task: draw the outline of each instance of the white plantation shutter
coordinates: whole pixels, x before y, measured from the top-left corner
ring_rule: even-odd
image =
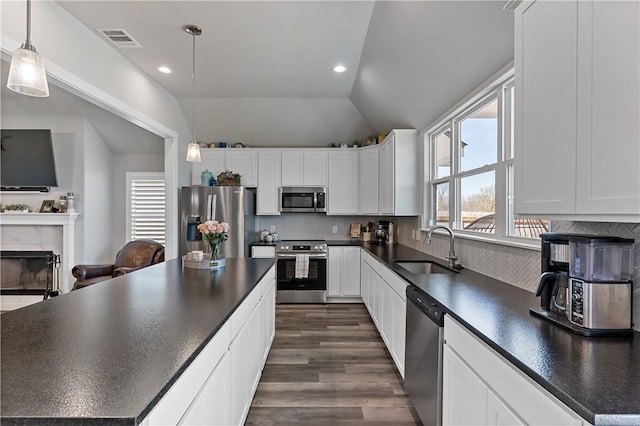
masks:
[[[126,227],[128,240],[145,239],[151,239],[165,245],[165,184],[164,173],[152,173],[130,172],[126,174],[127,180],[127,222]]]

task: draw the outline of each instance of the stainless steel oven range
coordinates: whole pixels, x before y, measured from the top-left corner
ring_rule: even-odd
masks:
[[[327,241],[289,241],[285,240],[278,243],[276,247],[277,269],[277,303],[326,303],[327,273]]]

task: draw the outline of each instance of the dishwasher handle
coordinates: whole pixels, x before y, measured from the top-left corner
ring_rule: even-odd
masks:
[[[431,319],[434,323],[440,327],[444,327],[444,318],[445,312],[439,304],[435,300],[421,292],[412,286],[408,285],[406,291],[407,300],[413,304],[422,312]]]

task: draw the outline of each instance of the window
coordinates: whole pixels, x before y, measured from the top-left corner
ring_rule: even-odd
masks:
[[[164,173],[153,173],[129,172],[126,174],[127,188],[127,222],[126,224],[127,240],[144,239],[151,239],[165,245],[165,184]]]
[[[547,231],[548,221],[535,219],[515,219],[513,211],[513,198],[514,90],[512,72],[473,95],[473,99],[450,113],[448,117],[425,133],[426,150],[428,154],[426,191],[429,222],[434,225],[444,225],[466,233],[481,233],[487,237],[498,239],[510,237],[539,238],[539,233]]]

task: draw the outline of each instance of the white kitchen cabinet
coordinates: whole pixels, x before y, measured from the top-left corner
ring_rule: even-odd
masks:
[[[210,425],[218,425],[222,426],[230,424],[230,383],[229,356],[225,354],[213,371],[198,395],[178,424],[183,425],[203,426]]]
[[[308,150],[282,150],[282,186],[327,186],[328,160],[328,151],[321,149],[312,149]]]
[[[241,182],[242,186],[253,187],[257,187],[258,176],[257,159],[258,155],[258,151],[254,149],[220,148],[213,149],[203,148],[201,151],[201,162],[192,164],[192,185],[201,185],[201,173],[205,170],[212,172],[214,179],[221,173],[227,170],[232,171],[241,175]]]
[[[379,182],[380,196],[379,205],[381,214],[402,216],[415,215],[419,214],[420,207],[418,181],[418,168],[417,131],[413,129],[395,129],[390,132],[381,145],[379,155]]]
[[[225,155],[226,150],[222,149],[204,149],[199,150],[201,151],[201,163],[192,163],[192,185],[202,185],[201,176],[202,172],[206,170],[210,171],[215,179],[219,173],[225,171],[226,160]]]
[[[276,250],[275,246],[251,246],[251,258],[275,258],[276,254],[275,252]]]
[[[379,149],[376,145],[375,147],[363,147],[358,150],[359,158],[358,201],[359,214],[379,214],[380,210],[379,201]]]
[[[242,186],[251,187],[256,187],[258,180],[258,165],[257,161],[258,153],[256,150],[246,149],[247,148],[240,149],[226,148],[226,170],[229,170],[242,176],[241,181]]]
[[[329,152],[328,202],[327,210],[327,214],[342,215],[358,213],[358,154],[357,150],[340,149]]]
[[[406,290],[407,282],[379,262],[363,250],[361,257],[361,268],[362,274],[361,278],[362,298],[400,374],[404,378],[405,345],[406,327]]]
[[[174,424],[195,425],[220,425],[241,424],[245,421],[275,334],[275,267],[272,267],[219,330],[197,357],[186,369],[141,424],[146,426]]]
[[[487,398],[488,388],[482,381],[449,347],[445,346],[443,352],[443,417],[442,421],[444,425],[481,425],[486,424],[487,412]]]
[[[515,213],[522,215],[581,220],[638,222],[640,218],[640,170],[637,166],[640,159],[640,131],[637,124],[640,106],[640,2],[602,2],[585,0],[559,2],[525,1],[515,11],[515,60],[516,120],[514,169],[515,173]]]
[[[471,424],[478,425],[519,424],[551,424],[574,425],[587,424],[584,420],[560,401],[514,366],[455,320],[449,315],[445,315],[444,336],[445,343],[443,361],[443,424]]]
[[[281,185],[281,154],[279,150],[260,150],[258,153],[258,173],[256,211],[256,215],[279,215],[279,189]]]
[[[360,262],[360,247],[351,247],[345,246],[341,247],[333,246],[328,247],[328,272],[327,297],[361,297],[361,291],[360,285],[361,279],[360,273],[361,269]]]

